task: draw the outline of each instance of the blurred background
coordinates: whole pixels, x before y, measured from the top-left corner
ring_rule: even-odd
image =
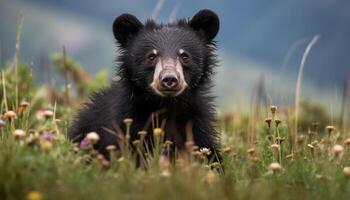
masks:
[[[24,22],[21,43],[20,61],[33,66],[33,71],[42,82],[43,57],[49,58],[52,53],[62,51],[62,46],[66,47],[68,55],[84,67],[89,73],[94,74],[104,68],[108,69],[111,79],[113,74],[114,62],[117,50],[111,28],[114,18],[125,12],[136,15],[142,22],[151,17],[162,22],[174,21],[174,19],[192,17],[199,9],[208,8],[217,12],[221,20],[221,28],[217,37],[220,66],[217,70],[214,92],[218,97],[218,105],[221,111],[235,111],[247,108],[250,104],[253,95],[258,91],[270,102],[276,104],[286,104],[294,102],[295,88],[300,62],[306,47],[314,36],[319,35],[320,39],[313,47],[306,61],[303,75],[302,90],[301,94],[303,99],[308,99],[327,106],[340,102],[345,78],[350,71],[350,0],[236,0],[231,1],[193,0],[150,0],[146,1],[134,0],[86,0],[82,1],[74,0],[0,0],[0,66],[12,61],[15,50],[18,15],[22,11],[24,15]]]

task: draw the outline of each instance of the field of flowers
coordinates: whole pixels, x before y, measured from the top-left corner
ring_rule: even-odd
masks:
[[[35,77],[32,67],[19,63],[20,31],[18,31],[14,61],[1,67],[0,92],[1,101],[0,112],[0,199],[26,199],[31,200],[54,199],[220,199],[348,199],[350,195],[350,133],[348,128],[346,84],[340,113],[338,117],[333,113],[329,116],[322,106],[306,101],[292,105],[276,105],[255,100],[248,113],[217,113],[217,128],[221,136],[222,163],[212,162],[206,157],[214,152],[204,148],[200,149],[191,141],[186,141],[186,152],[176,155],[173,163],[167,159],[167,153],[173,142],[163,140],[164,132],[161,128],[155,126],[152,133],[139,131],[140,140],[128,141],[133,119],[125,119],[122,127],[121,148],[118,152],[115,146],[107,146],[111,159],[107,160],[92,148],[100,137],[92,131],[78,144],[73,144],[66,136],[74,115],[93,92],[108,85],[108,72],[104,70],[94,76],[90,75],[84,68],[69,58],[64,47],[62,53],[52,54],[51,63],[41,69],[40,77]],[[143,138],[147,134],[152,134],[155,142],[152,149],[145,149]]]
[[[107,85],[107,73],[103,71],[94,77],[85,72],[83,68],[68,58],[64,52],[52,56],[51,66],[57,79],[65,83],[60,87],[48,77],[43,85],[35,84],[35,78],[30,67],[23,65],[8,65],[2,67],[0,86],[1,105],[0,128],[0,199],[28,199],[32,200],[49,199],[348,199],[350,195],[350,136],[346,118],[328,116],[322,107],[310,102],[301,102],[299,109],[299,115],[296,119],[294,106],[257,104],[252,106],[250,113],[218,113],[217,118],[217,128],[221,134],[223,163],[213,163],[206,159],[206,155],[213,153],[205,149],[199,149],[192,142],[187,142],[187,152],[176,157],[176,161],[172,163],[163,156],[172,143],[168,141],[162,142],[163,130],[156,127],[152,133],[139,132],[141,140],[126,142],[133,119],[124,119],[125,124],[122,128],[125,134],[123,151],[115,152],[115,146],[107,146],[112,158],[108,161],[91,147],[100,139],[95,133],[91,133],[79,144],[72,144],[67,138],[67,130],[76,111],[92,92]],[[157,142],[152,153],[141,154],[144,134],[153,134]],[[137,168],[135,162],[137,155],[141,163]],[[130,144],[136,148],[136,152],[131,153]],[[49,76],[44,69],[43,76]]]

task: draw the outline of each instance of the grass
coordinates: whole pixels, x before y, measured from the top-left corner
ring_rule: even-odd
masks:
[[[331,119],[322,108],[316,104],[302,101],[298,106],[298,129],[293,130],[295,112],[295,106],[282,106],[264,105],[251,107],[262,110],[246,114],[225,113],[217,116],[217,127],[222,137],[222,148],[223,160],[222,164],[209,162],[205,156],[208,152],[204,149],[197,149],[193,144],[188,146],[187,152],[179,155],[174,165],[162,156],[171,142],[158,142],[153,153],[141,157],[141,167],[136,167],[135,154],[130,153],[129,144],[124,140],[124,148],[122,152],[115,153],[110,146],[112,160],[107,161],[91,148],[91,144],[98,141],[97,135],[91,134],[86,139],[87,145],[72,144],[67,138],[67,130],[73,114],[90,93],[106,85],[106,77],[100,74],[95,77],[90,76],[78,65],[66,56],[65,50],[63,55],[57,54],[53,55],[53,64],[66,83],[64,88],[58,90],[52,83],[36,86],[30,68],[21,64],[14,69],[11,65],[3,67],[0,85],[1,106],[0,127],[0,199],[183,199],[347,199],[350,195],[350,159],[350,136],[343,119]],[[125,119],[123,130],[128,138],[132,119]],[[155,128],[153,135],[157,138],[164,134],[161,128]],[[141,149],[142,140],[132,142]],[[293,131],[298,132],[297,138],[293,138]],[[72,86],[68,88],[68,79]],[[13,76],[15,69],[17,75]]]

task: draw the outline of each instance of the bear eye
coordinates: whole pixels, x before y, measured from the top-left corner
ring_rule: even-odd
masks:
[[[182,49],[180,49],[179,54],[180,59],[181,57],[182,62],[187,63],[188,62],[190,58],[189,54]]]
[[[157,56],[157,52],[158,51],[154,50],[147,55],[147,59],[150,61],[153,61],[157,58],[158,54]]]
[[[149,55],[148,54],[148,58],[150,61],[154,61],[157,55],[152,53]]]

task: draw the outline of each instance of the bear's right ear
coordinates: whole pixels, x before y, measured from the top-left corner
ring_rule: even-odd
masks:
[[[134,36],[143,28],[143,24],[133,15],[126,13],[127,14],[123,14],[116,18],[113,24],[113,30],[114,36],[116,39],[121,45],[121,46],[125,46],[125,45],[129,38],[133,37]]]

